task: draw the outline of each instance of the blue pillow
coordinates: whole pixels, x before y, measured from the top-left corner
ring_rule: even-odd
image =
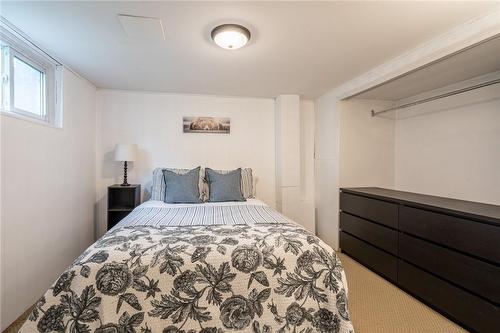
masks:
[[[199,180],[200,166],[182,175],[168,170],[162,170],[166,186],[164,202],[169,203],[200,203]]]
[[[243,196],[241,189],[241,168],[222,174],[215,171],[209,168],[205,168],[205,173],[209,188],[209,201],[212,202],[241,201],[247,201]]]

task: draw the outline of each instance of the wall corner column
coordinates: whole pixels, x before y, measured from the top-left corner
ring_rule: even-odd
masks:
[[[304,164],[300,162],[307,157],[302,150],[302,140],[306,139],[302,130],[301,123],[301,108],[300,97],[297,95],[281,95],[276,98],[275,111],[276,123],[276,205],[277,209],[287,216],[301,224],[310,231],[315,232],[314,213],[314,209],[313,200],[307,200],[303,194],[302,187],[304,174],[301,169]]]

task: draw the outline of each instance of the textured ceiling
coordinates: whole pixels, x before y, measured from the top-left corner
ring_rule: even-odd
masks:
[[[499,2],[424,2],[180,2],[10,2],[2,1],[1,13],[40,46],[100,88],[105,88],[186,93],[270,97],[280,94],[298,94],[304,97],[313,98],[420,44],[462,23],[499,6]],[[119,13],[161,18],[165,31],[166,41],[130,39],[125,33],[117,17]],[[216,47],[209,38],[210,31],[216,24],[234,22],[247,26],[252,31],[252,39],[249,45],[239,50],[229,51]]]

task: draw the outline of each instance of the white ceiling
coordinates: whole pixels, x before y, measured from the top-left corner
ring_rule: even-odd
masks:
[[[186,93],[270,97],[282,94],[298,94],[307,98],[317,97],[326,91],[341,84],[443,32],[499,6],[500,2],[424,2],[152,2],[1,2],[1,14],[29,36],[37,44],[100,88],[105,88]],[[161,18],[165,32],[165,41],[148,39],[140,40],[127,37],[117,17],[118,13]],[[251,44],[239,50],[229,51],[216,47],[209,38],[210,30],[216,25],[229,22],[239,23],[248,27],[252,33]]]

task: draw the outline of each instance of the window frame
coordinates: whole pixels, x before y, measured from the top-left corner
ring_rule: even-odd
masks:
[[[0,91],[1,97],[0,114],[55,127],[62,128],[62,107],[61,103],[62,83],[62,65],[53,59],[27,39],[24,35],[11,26],[6,24],[5,20],[0,20],[0,28],[0,45],[2,54],[1,69]],[[15,85],[14,61],[14,57],[41,73],[42,77],[41,98],[41,116],[15,106],[14,102],[15,94],[14,83]]]
[[[48,108],[48,92],[46,87],[47,85],[47,69],[38,63],[18,52],[15,49],[9,48],[9,72],[10,72],[8,80],[9,90],[9,111],[15,113],[28,117],[32,117],[42,121],[50,122]],[[41,73],[42,77],[40,90],[41,104],[40,102],[41,109],[40,116],[21,108],[16,107],[15,102],[15,96],[16,92],[14,88],[16,78],[14,68],[14,57]]]

